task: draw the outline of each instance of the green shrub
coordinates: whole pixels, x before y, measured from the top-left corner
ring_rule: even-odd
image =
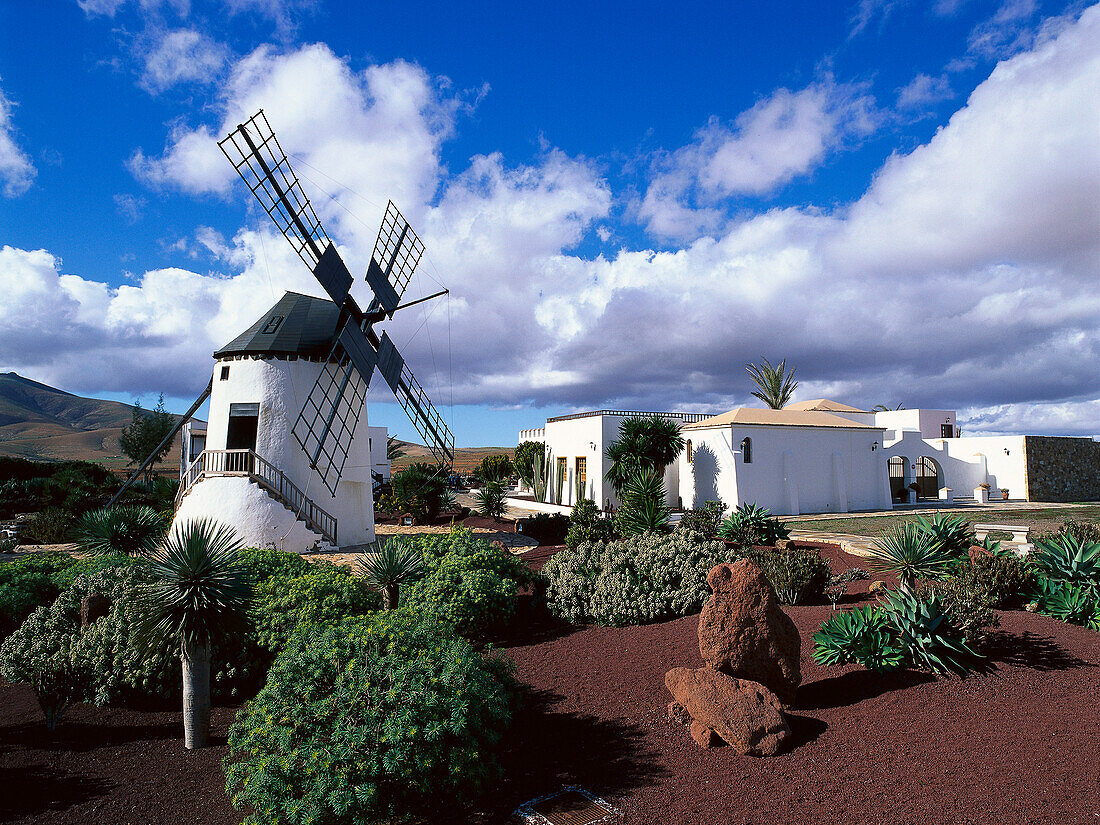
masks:
[[[151,553],[167,533],[168,522],[152,508],[143,506],[117,506],[89,511],[81,518],[74,529],[76,541],[82,551],[96,555],[114,554],[128,556],[143,556]]]
[[[1087,626],[1095,630],[1100,630],[1100,587],[1087,582],[1078,582],[1062,581],[1040,578],[1033,596],[1034,601],[1038,604],[1039,612],[1071,624]]]
[[[298,576],[274,575],[255,585],[251,614],[255,629],[255,639],[262,648],[274,654],[284,648],[292,635],[302,627],[319,625],[335,625],[347,617],[364,615],[381,607],[381,596],[370,588],[366,582],[352,575],[349,568],[325,562],[310,563],[303,561],[307,569]]]
[[[514,613],[517,592],[531,583],[533,577],[526,563],[506,550],[476,538],[469,530],[457,529],[446,535],[423,536],[416,542],[425,561],[425,576],[406,589],[406,603],[412,611],[431,612],[451,624],[459,634],[473,639],[482,638],[504,626]]]
[[[1061,533],[1054,540],[1037,542],[1035,551],[1028,556],[1028,561],[1042,576],[1059,581],[1084,582],[1100,584],[1100,542],[1081,541],[1072,533]]]
[[[476,511],[480,517],[500,520],[506,511],[505,492],[503,484],[495,480],[489,480],[475,497],[477,503]]]
[[[825,598],[825,588],[830,582],[831,570],[817,549],[788,548],[783,549],[749,550],[746,555],[760,565],[782,604],[821,603]]]
[[[884,593],[883,608],[910,663],[939,674],[954,674],[963,676],[974,670],[985,669],[989,666],[982,657],[967,645],[959,628],[953,627],[935,592],[922,598],[910,589],[902,587],[897,590],[889,590]]]
[[[1035,536],[1035,543],[1056,541],[1063,535],[1071,535],[1079,542],[1091,543],[1100,542],[1100,524],[1088,521],[1080,521],[1072,519],[1065,519],[1057,531],[1040,533]]]
[[[54,577],[63,570],[74,565],[76,561],[68,554],[41,552],[27,555],[0,565],[0,640],[11,634],[37,607],[51,605],[61,590]]]
[[[259,548],[253,547],[238,550],[238,559],[249,574],[254,585],[258,585],[274,577],[291,577],[308,573],[311,563],[298,554],[282,551],[272,547]]]
[[[896,669],[904,662],[905,654],[892,631],[892,627],[885,612],[869,605],[849,611],[832,614],[823,624],[821,630],[812,636],[815,643],[814,660],[825,666],[853,663],[880,673]]]
[[[146,559],[140,558],[106,555],[108,556],[95,556],[77,559],[71,559],[72,563],[60,567],[52,576],[53,580],[59,591],[63,592],[69,588],[77,578],[91,576],[102,571],[126,568],[145,568],[148,564]]]
[[[548,546],[565,544],[567,532],[570,526],[570,518],[562,514],[555,514],[542,513],[524,519],[522,533],[535,540],[541,545]]]
[[[40,606],[30,614],[16,631],[0,643],[0,675],[12,682],[26,683],[30,686],[45,717],[47,729],[54,730],[64,712],[71,704],[86,699],[92,679],[90,668],[82,658],[74,654],[73,645],[77,638],[69,623],[51,611],[49,607]]]
[[[770,515],[770,511],[753,503],[745,503],[738,506],[721,524],[717,536],[745,547],[756,545],[775,546],[779,540],[789,539],[790,531],[777,518]]]
[[[590,499],[581,499],[573,508],[569,518],[570,525],[567,531],[565,542],[570,549],[574,549],[583,542],[611,541],[621,538],[615,521],[602,515],[594,501]]]
[[[710,592],[706,580],[707,573],[718,563],[735,561],[743,556],[741,552],[718,541],[705,541],[696,535],[677,531],[669,535],[643,534],[615,542],[585,542],[551,557],[541,572],[548,582],[547,593],[548,605],[555,614],[573,623],[594,623],[609,626],[645,624],[699,612]]]
[[[475,472],[478,477],[487,482],[502,482],[516,472],[511,459],[507,454],[485,455],[480,462]]]
[[[437,517],[441,508],[445,486],[446,474],[440,467],[418,461],[391,478],[391,485],[394,502],[399,512],[410,514],[419,521],[431,520]]]
[[[73,525],[73,518],[69,511],[57,506],[51,506],[36,514],[22,524],[19,531],[21,541],[26,544],[33,544],[42,545],[63,543],[67,541]]]
[[[966,642],[971,645],[978,645],[985,639],[986,631],[999,625],[999,620],[994,611],[995,601],[991,592],[965,570],[943,581],[922,583],[917,589],[918,594],[925,598],[936,596],[951,626],[959,631]]]
[[[229,734],[230,757],[226,760],[227,790],[236,805],[252,809],[247,824],[320,823],[331,825],[402,821],[420,814],[438,816],[439,807],[472,803],[500,774],[493,749],[510,722],[513,685],[506,665],[486,657],[431,618],[398,609],[327,628],[315,634],[299,634],[273,664],[266,686],[239,714]]]
[[[706,538],[714,538],[723,520],[723,513],[728,507],[720,501],[707,500],[702,508],[688,510],[683,513],[677,527],[679,531],[694,532]]]

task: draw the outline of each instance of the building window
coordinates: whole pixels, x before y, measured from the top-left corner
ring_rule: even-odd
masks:
[[[586,475],[586,457],[577,457],[575,463],[575,477],[578,487],[583,490],[585,486],[587,478]]]
[[[220,380],[225,381],[223,380],[228,380],[230,370],[230,366],[222,366],[220,373]]]
[[[283,316],[273,315],[267,322],[260,334],[274,334],[279,327],[283,319]]]
[[[691,440],[687,440],[686,445],[686,454],[688,463],[693,463],[694,454],[693,445]]]
[[[740,444],[744,463],[752,463],[752,445],[751,438],[745,437]]]
[[[952,423],[945,423],[941,425],[941,438],[945,439],[954,437],[954,429]]]

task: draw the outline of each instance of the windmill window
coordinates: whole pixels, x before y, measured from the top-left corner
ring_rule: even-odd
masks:
[[[686,445],[686,454],[688,463],[693,463],[694,454],[693,445],[691,440],[687,440]]]
[[[741,449],[744,463],[752,463],[752,445],[751,438],[747,437],[741,441]]]
[[[230,366],[222,366],[220,373],[220,380],[224,381],[229,379]]]
[[[261,334],[274,334],[277,330],[283,320],[283,316],[273,315],[267,322],[263,329]]]

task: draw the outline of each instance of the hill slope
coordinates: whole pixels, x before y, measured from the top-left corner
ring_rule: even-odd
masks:
[[[0,454],[39,460],[90,460],[118,467],[125,466],[127,459],[122,455],[119,443],[121,432],[132,420],[132,406],[118,402],[81,397],[31,380],[13,373],[0,374]],[[168,463],[175,465],[178,454],[178,439],[168,457]]]

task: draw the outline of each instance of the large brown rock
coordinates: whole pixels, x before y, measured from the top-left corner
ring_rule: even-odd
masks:
[[[774,592],[759,565],[746,558],[732,564],[719,564],[708,573],[707,581],[713,593],[704,606],[699,621],[698,632],[701,655],[710,667],[736,678],[758,682],[771,690],[786,704],[792,703],[801,680],[800,663],[800,637],[796,625],[780,608]]]
[[[677,668],[666,673],[665,682],[675,700],[693,719],[690,730],[693,739],[705,748],[716,745],[715,734],[742,754],[753,756],[773,756],[779,753],[792,734],[782,713],[779,699],[763,685],[749,680],[737,679],[708,668],[693,669]]]

